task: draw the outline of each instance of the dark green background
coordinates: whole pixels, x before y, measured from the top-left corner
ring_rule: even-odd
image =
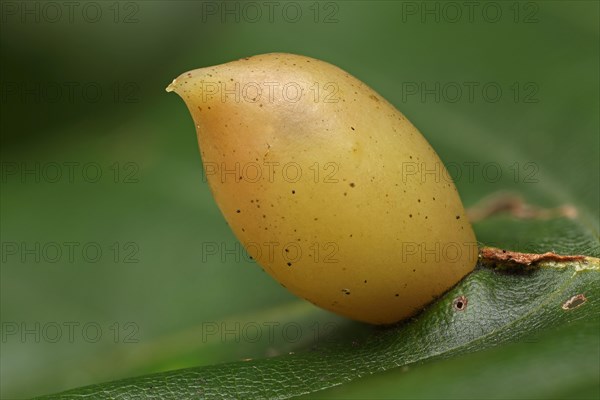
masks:
[[[65,257],[55,263],[3,253],[1,272],[1,321],[4,335],[8,326],[95,323],[103,333],[97,344],[85,339],[77,327],[71,342],[65,328],[57,343],[18,334],[1,339],[1,397],[15,398],[40,394],[96,382],[176,368],[275,355],[310,347],[316,327],[332,321],[341,333],[373,329],[335,317],[293,297],[252,263],[213,257],[202,263],[202,243],[213,242],[232,249],[237,242],[222,218],[204,182],[192,121],[180,98],[163,90],[173,78],[190,69],[226,62],[249,55],[277,51],[303,54],[332,62],[360,78],[398,107],[423,133],[445,162],[463,166],[463,175],[455,182],[467,207],[489,193],[508,189],[522,193],[527,200],[543,206],[576,205],[584,223],[597,237],[599,208],[599,7],[596,1],[495,2],[503,13],[496,23],[485,19],[480,5],[470,22],[464,8],[461,21],[452,23],[442,9],[439,23],[434,16],[406,15],[406,6],[443,7],[443,3],[377,1],[295,2],[303,14],[297,23],[283,17],[281,1],[271,22],[265,13],[254,24],[242,1],[231,3],[240,8],[239,20],[206,14],[206,3],[222,7],[222,2],[142,2],[95,2],[102,14],[97,22],[87,21],[82,12],[85,2],[75,9],[72,22],[63,6],[61,21],[49,21],[39,2],[2,2],[1,49],[2,106],[0,115],[2,168],[70,163],[98,163],[104,173],[98,183],[86,182],[78,166],[72,183],[66,174],[55,183],[30,175],[3,175],[1,198],[1,242],[27,245],[73,242],[98,244],[104,252],[99,262],[86,262],[77,251],[72,264]],[[298,322],[304,331],[297,343],[286,340],[279,329],[273,342],[264,337],[256,343],[201,336],[207,323]],[[460,99],[408,96],[403,89],[415,83],[434,87],[435,83],[465,86],[463,82],[498,85],[504,91],[497,102],[488,101],[478,89],[472,102],[464,92]],[[130,242],[137,246],[136,263],[124,263],[122,251],[115,263],[111,246],[118,242],[121,249]],[[491,183],[481,168],[491,162],[503,172],[501,180]],[[90,101],[78,89],[91,86],[102,88],[98,101]],[[13,15],[7,5],[33,9],[35,14]],[[480,163],[472,179],[466,175],[465,163]],[[510,233],[485,236],[505,243],[510,241]],[[535,166],[533,181],[527,179],[526,164]],[[62,88],[58,100],[49,97],[57,84]],[[132,344],[123,338],[136,327]],[[514,249],[527,249],[527,243],[512,243]],[[70,97],[66,85],[75,85],[74,97]],[[519,99],[514,98],[514,84],[519,83]],[[133,182],[122,182],[131,170]],[[42,96],[25,91],[36,87]],[[115,162],[120,175],[115,183]],[[521,173],[515,180],[515,164]]]

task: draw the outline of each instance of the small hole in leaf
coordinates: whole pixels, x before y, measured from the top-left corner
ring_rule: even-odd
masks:
[[[460,296],[454,300],[453,303],[453,307],[455,311],[463,311],[466,309],[468,301],[466,297],[464,296]]]

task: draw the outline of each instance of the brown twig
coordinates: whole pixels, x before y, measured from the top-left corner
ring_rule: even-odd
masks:
[[[468,219],[472,222],[477,222],[498,214],[507,214],[519,219],[546,219],[558,217],[564,217],[572,219],[577,218],[577,211],[575,207],[567,204],[556,208],[543,208],[526,203],[521,196],[511,193],[501,192],[485,198],[467,210]]]

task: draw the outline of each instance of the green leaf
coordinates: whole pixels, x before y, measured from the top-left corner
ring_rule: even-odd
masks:
[[[444,359],[495,347],[503,344],[535,340],[535,333],[560,327],[576,331],[582,322],[596,322],[600,309],[600,276],[597,264],[575,265],[567,263],[563,265],[546,266],[530,269],[507,270],[479,265],[475,271],[418,316],[397,326],[386,328],[371,328],[366,336],[347,339],[321,345],[311,350],[271,358],[236,362],[174,371],[84,387],[45,398],[65,399],[86,396],[109,398],[135,398],[150,397],[174,399],[213,398],[260,398],[283,399],[311,393],[321,397],[320,391],[348,383],[369,375],[435,360]],[[543,230],[549,235],[560,232],[567,232],[580,243],[594,243],[578,226],[576,221],[561,219],[549,223],[545,221],[515,221],[504,218],[495,218],[486,222],[480,236],[494,229],[512,229],[514,241],[524,240],[524,235]],[[565,310],[562,306],[572,297],[581,294],[588,300],[578,307]],[[588,370],[584,376],[585,385],[594,385]],[[588,254],[598,254],[598,244],[586,249]],[[544,340],[551,348],[554,335],[545,335]],[[457,298],[464,302],[461,310],[456,304]],[[530,250],[541,250],[530,243]],[[350,392],[344,391],[338,396],[345,397]],[[587,351],[597,352],[597,345]]]
[[[534,334],[517,343],[437,362],[430,362],[415,368],[408,367],[400,368],[318,393],[314,397],[310,395],[301,398],[355,399],[461,399],[560,399],[597,399],[600,382],[600,347],[598,343],[598,333],[600,329],[598,318],[577,321],[539,335]]]

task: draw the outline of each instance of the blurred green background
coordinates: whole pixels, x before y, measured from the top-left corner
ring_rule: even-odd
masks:
[[[341,319],[294,297],[252,263],[231,255],[206,257],[202,244],[215,243],[222,249],[234,249],[238,243],[222,217],[202,177],[202,169],[192,121],[181,99],[163,90],[172,79],[187,70],[272,51],[299,53],[332,62],[358,77],[393,103],[419,128],[445,162],[463,167],[456,183],[466,207],[498,189],[518,191],[530,201],[550,208],[567,203],[577,206],[592,231],[598,232],[599,198],[599,3],[594,1],[482,2],[471,12],[461,3],[372,1],[274,2],[272,12],[261,2],[195,2],[189,1],[81,2],[71,8],[62,3],[3,1],[1,21],[1,245],[1,398],[23,398],[92,383],[169,369],[275,355],[306,348],[332,334],[367,331],[373,328]],[[237,339],[226,331],[252,322],[262,327],[277,322],[272,338],[265,329],[258,341]],[[292,341],[280,327],[290,323],[300,324],[303,333]],[[492,180],[483,167],[491,162],[503,172],[501,178]],[[468,177],[467,163],[474,163],[474,174]]]

